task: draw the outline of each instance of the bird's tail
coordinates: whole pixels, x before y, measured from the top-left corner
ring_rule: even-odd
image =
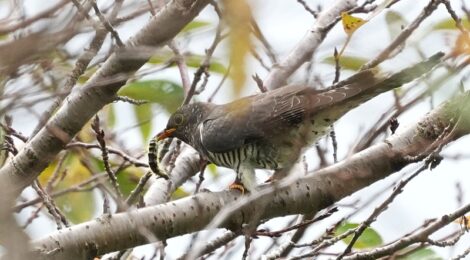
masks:
[[[375,93],[382,93],[401,86],[416,79],[429,72],[437,65],[441,62],[442,57],[444,56],[444,52],[438,52],[424,61],[416,64],[410,67],[404,69],[398,72],[383,78],[376,83],[371,89]]]
[[[380,94],[401,86],[427,73],[440,63],[444,53],[440,52],[435,54],[426,60],[404,69],[396,73],[387,76],[381,75],[377,75],[376,70],[372,69],[362,71],[344,80],[333,86],[325,92],[331,92],[333,96],[334,92],[350,93],[345,95],[344,95],[333,106],[325,106],[324,109],[319,109],[318,113],[330,113],[334,111],[336,115],[331,115],[335,120],[353,108]]]

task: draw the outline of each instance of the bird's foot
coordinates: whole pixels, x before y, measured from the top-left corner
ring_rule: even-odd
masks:
[[[246,190],[248,192],[242,183],[238,181],[236,181],[230,185],[229,188],[231,190],[236,190],[240,191],[242,195],[245,194]]]

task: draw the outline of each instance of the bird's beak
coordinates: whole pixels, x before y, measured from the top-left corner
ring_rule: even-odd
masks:
[[[172,133],[177,129],[175,128],[169,128],[171,129],[166,129],[161,132],[157,135],[157,141],[159,141],[167,138],[172,136]]]

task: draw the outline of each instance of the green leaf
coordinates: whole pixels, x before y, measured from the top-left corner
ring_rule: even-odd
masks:
[[[224,18],[227,22],[228,27],[230,28],[230,32],[227,41],[228,52],[232,66],[232,68],[230,75],[235,96],[239,95],[244,87],[247,79],[247,60],[250,50],[253,46],[253,43],[251,35],[251,21],[252,17],[250,5],[249,5],[247,0],[238,0],[234,1],[230,0],[223,0],[222,3],[224,7]]]
[[[55,200],[57,205],[64,214],[68,220],[75,224],[84,222],[90,220],[93,216],[96,206],[96,202],[92,192],[73,192],[59,197]]]
[[[194,68],[199,68],[205,56],[196,54],[191,54],[189,55],[185,55],[186,66]],[[169,52],[158,52],[160,53],[154,55],[149,59],[148,63],[151,64],[161,64],[169,60],[173,57],[173,53]],[[212,57],[208,71],[216,73],[223,74],[227,73],[227,68],[219,61],[214,57]]]
[[[111,105],[106,106],[107,112],[107,122],[109,127],[113,128],[115,126],[116,122],[116,115],[114,105],[115,104],[111,104]]]
[[[192,21],[184,27],[181,31],[182,32],[188,32],[199,29],[206,27],[210,25],[211,25],[211,23],[206,21]]]
[[[117,95],[126,96],[134,99],[141,100],[145,100],[151,102],[157,103],[169,112],[171,113],[175,111],[182,103],[183,99],[183,90],[181,86],[171,81],[165,80],[148,80],[144,81],[136,81],[128,84],[121,88]]]
[[[388,11],[385,18],[387,23],[387,28],[389,32],[391,39],[393,39],[402,31],[402,27],[406,25],[407,21],[402,17],[400,13],[393,11]]]
[[[159,52],[153,55],[152,56],[148,61],[147,63],[152,64],[160,64],[171,59],[174,55],[172,52],[168,51],[159,51]]]
[[[95,67],[88,68],[85,72],[84,74],[80,75],[80,76],[77,81],[79,84],[83,84],[87,82],[92,75],[97,71],[97,66],[93,66]]]
[[[134,106],[134,113],[136,117],[143,140],[145,144],[149,138],[151,133],[153,113],[152,112],[152,104],[148,103],[147,104],[137,105],[139,106]]]
[[[186,197],[190,195],[189,193],[185,191],[182,187],[178,187],[173,193],[171,197],[172,200],[174,200]]]
[[[342,55],[340,58],[339,63],[341,67],[341,68],[356,71],[360,69],[360,67],[368,61],[367,59],[360,57],[352,56],[348,56]],[[335,61],[334,57],[331,56],[326,58],[321,62],[329,64],[334,65],[335,65]]]
[[[451,18],[447,18],[449,19],[440,20],[442,21],[436,23],[432,28],[434,30],[453,30],[457,29],[455,22],[456,21]],[[466,28],[470,28],[470,23],[468,19],[469,18],[463,18],[462,21],[462,25]]]
[[[372,228],[368,227],[364,231],[357,240],[352,248],[359,249],[372,248],[382,245],[383,241],[380,235]],[[356,228],[360,225],[355,223],[344,222],[343,224],[338,227],[335,231],[335,236],[342,234],[350,229]],[[349,244],[352,240],[354,234],[351,234],[342,240],[344,243]]]
[[[67,193],[55,199],[56,204],[69,220],[73,223],[80,223],[91,219],[95,213],[96,205],[95,197],[91,191],[86,192],[73,192]],[[79,156],[71,154],[67,156],[65,163],[67,173],[64,179],[56,187],[57,190],[68,188],[89,178],[91,174],[88,169],[81,164]],[[55,167],[51,168],[48,167],[42,174],[43,183],[48,175],[47,170],[52,172]]]
[[[120,172],[116,175],[118,184],[120,189],[124,196],[128,197],[133,190],[134,190],[138,183],[143,173],[139,168],[135,167],[130,167],[125,169],[125,170]]]
[[[211,59],[211,62],[209,67],[209,71],[221,74],[225,74],[227,72],[227,68],[221,63],[217,61],[214,60],[216,59]],[[200,67],[202,60],[206,57],[199,55],[192,55],[187,57],[186,58],[186,62],[189,67],[198,68]]]
[[[397,257],[397,259],[402,260],[444,260],[440,256],[435,253],[432,249],[428,248],[422,248],[405,255]]]
[[[210,171],[208,172],[213,176],[211,177],[218,178],[220,176],[217,170],[217,166],[216,165],[211,163],[206,166],[206,170]]]

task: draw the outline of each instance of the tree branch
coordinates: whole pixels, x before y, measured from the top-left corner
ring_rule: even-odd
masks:
[[[405,237],[395,242],[385,246],[373,249],[369,252],[359,252],[351,255],[344,258],[345,260],[372,259],[377,259],[381,257],[389,255],[393,252],[395,252],[408,246],[417,243],[423,242],[427,242],[429,236],[458,218],[470,211],[470,204],[467,204],[462,207],[451,213],[443,216],[439,219],[434,221],[426,227],[420,231]]]
[[[339,19],[337,19],[342,12],[355,7],[357,1],[353,0],[339,0],[328,9],[320,13],[314,25],[307,33],[304,37],[294,48],[287,57],[273,67],[264,82],[264,86],[268,89],[275,89],[286,84],[288,77],[302,65],[309,60],[314,52],[325,39],[328,32]]]
[[[154,17],[153,17],[148,24],[126,43],[124,47],[117,50],[105,63],[97,73],[80,89],[70,94],[67,101],[32,140],[7,164],[0,171],[0,187],[4,194],[9,194],[14,198],[24,187],[28,186],[65,146],[94,114],[105,105],[115,100],[116,92],[126,83],[127,79],[149,59],[155,48],[161,47],[170,40],[207,5],[208,0],[191,1],[187,0],[173,0]]]
[[[86,84],[69,95],[64,103],[47,123],[24,147],[19,153],[0,169],[0,189],[2,193],[0,200],[0,223],[7,223],[11,217],[12,203],[22,190],[34,180],[88,121],[91,117],[105,105],[115,100],[117,91],[124,85],[129,77],[137,70],[144,65],[154,52],[155,48],[163,46],[173,38],[208,4],[209,0],[172,0],[133,37],[122,47],[117,49]],[[13,234],[7,237],[2,235],[1,240],[11,239],[15,231],[19,240],[9,242],[14,246],[6,246],[10,254],[27,252],[27,249],[18,250],[13,244],[28,244],[23,239],[27,236],[18,230],[14,230],[15,225],[0,225],[0,234]],[[87,247],[90,251],[94,248]]]

